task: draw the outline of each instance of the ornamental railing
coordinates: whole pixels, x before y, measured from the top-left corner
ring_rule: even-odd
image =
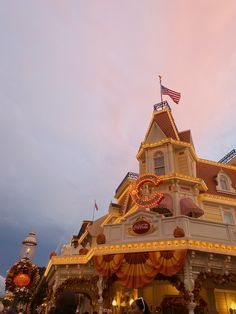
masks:
[[[167,108],[171,111],[171,109],[167,101],[163,101],[159,103],[154,105],[154,111],[160,111]]]
[[[236,149],[234,149],[231,151],[221,159],[220,158],[219,163],[227,163],[233,158],[236,156]]]
[[[128,172],[118,187],[117,186],[116,193],[125,181],[127,179],[137,179],[139,175],[136,173],[132,172]]]

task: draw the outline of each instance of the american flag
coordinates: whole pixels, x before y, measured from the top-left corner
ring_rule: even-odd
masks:
[[[181,96],[181,93],[177,92],[167,88],[162,85],[161,86],[161,94],[164,95],[168,95],[174,102],[178,104]]]

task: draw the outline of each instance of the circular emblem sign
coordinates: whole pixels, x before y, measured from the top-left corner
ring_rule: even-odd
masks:
[[[144,174],[134,181],[130,188],[130,194],[132,198],[136,205],[140,206],[138,207],[148,208],[152,207],[160,203],[164,196],[163,194],[158,192],[157,188],[162,182],[162,180],[157,176],[153,174]]]
[[[150,225],[148,221],[143,220],[139,220],[135,222],[132,227],[133,231],[138,234],[142,234],[148,232],[150,229]]]

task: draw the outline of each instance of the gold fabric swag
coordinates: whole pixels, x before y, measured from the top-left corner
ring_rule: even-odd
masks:
[[[186,256],[187,250],[176,250],[172,251],[145,252],[137,253],[111,254],[109,255],[93,256],[95,266],[99,274],[103,276],[110,276],[116,273],[116,275],[123,286],[130,288],[140,288],[151,282],[155,277],[159,273],[166,276],[172,276],[179,272],[183,264],[184,260]]]

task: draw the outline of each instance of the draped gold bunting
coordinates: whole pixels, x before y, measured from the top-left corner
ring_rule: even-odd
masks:
[[[130,288],[140,288],[151,282],[155,277],[159,273],[160,273],[166,276],[172,276],[176,274],[181,268],[183,264],[184,260],[186,256],[187,250],[176,250],[172,251],[148,252],[134,253],[130,253],[110,255],[98,256],[94,256],[94,260],[95,266],[97,270],[101,275],[105,276],[109,276],[115,273],[118,278],[123,286]]]
[[[187,250],[176,250],[172,251],[165,251],[153,252],[149,252],[150,259],[151,259],[154,266],[158,271],[158,273],[160,273],[166,276],[172,276],[176,274],[181,268],[183,264],[184,260],[186,256]]]
[[[129,288],[138,288],[142,287],[152,281],[157,274],[158,270],[154,268],[152,262],[149,257],[149,253],[127,253],[124,258],[119,269],[116,273],[116,275],[119,279],[122,285]]]
[[[94,256],[94,263],[97,270],[102,276],[109,276],[116,272],[119,268],[124,257],[124,254],[110,254],[112,255]]]

